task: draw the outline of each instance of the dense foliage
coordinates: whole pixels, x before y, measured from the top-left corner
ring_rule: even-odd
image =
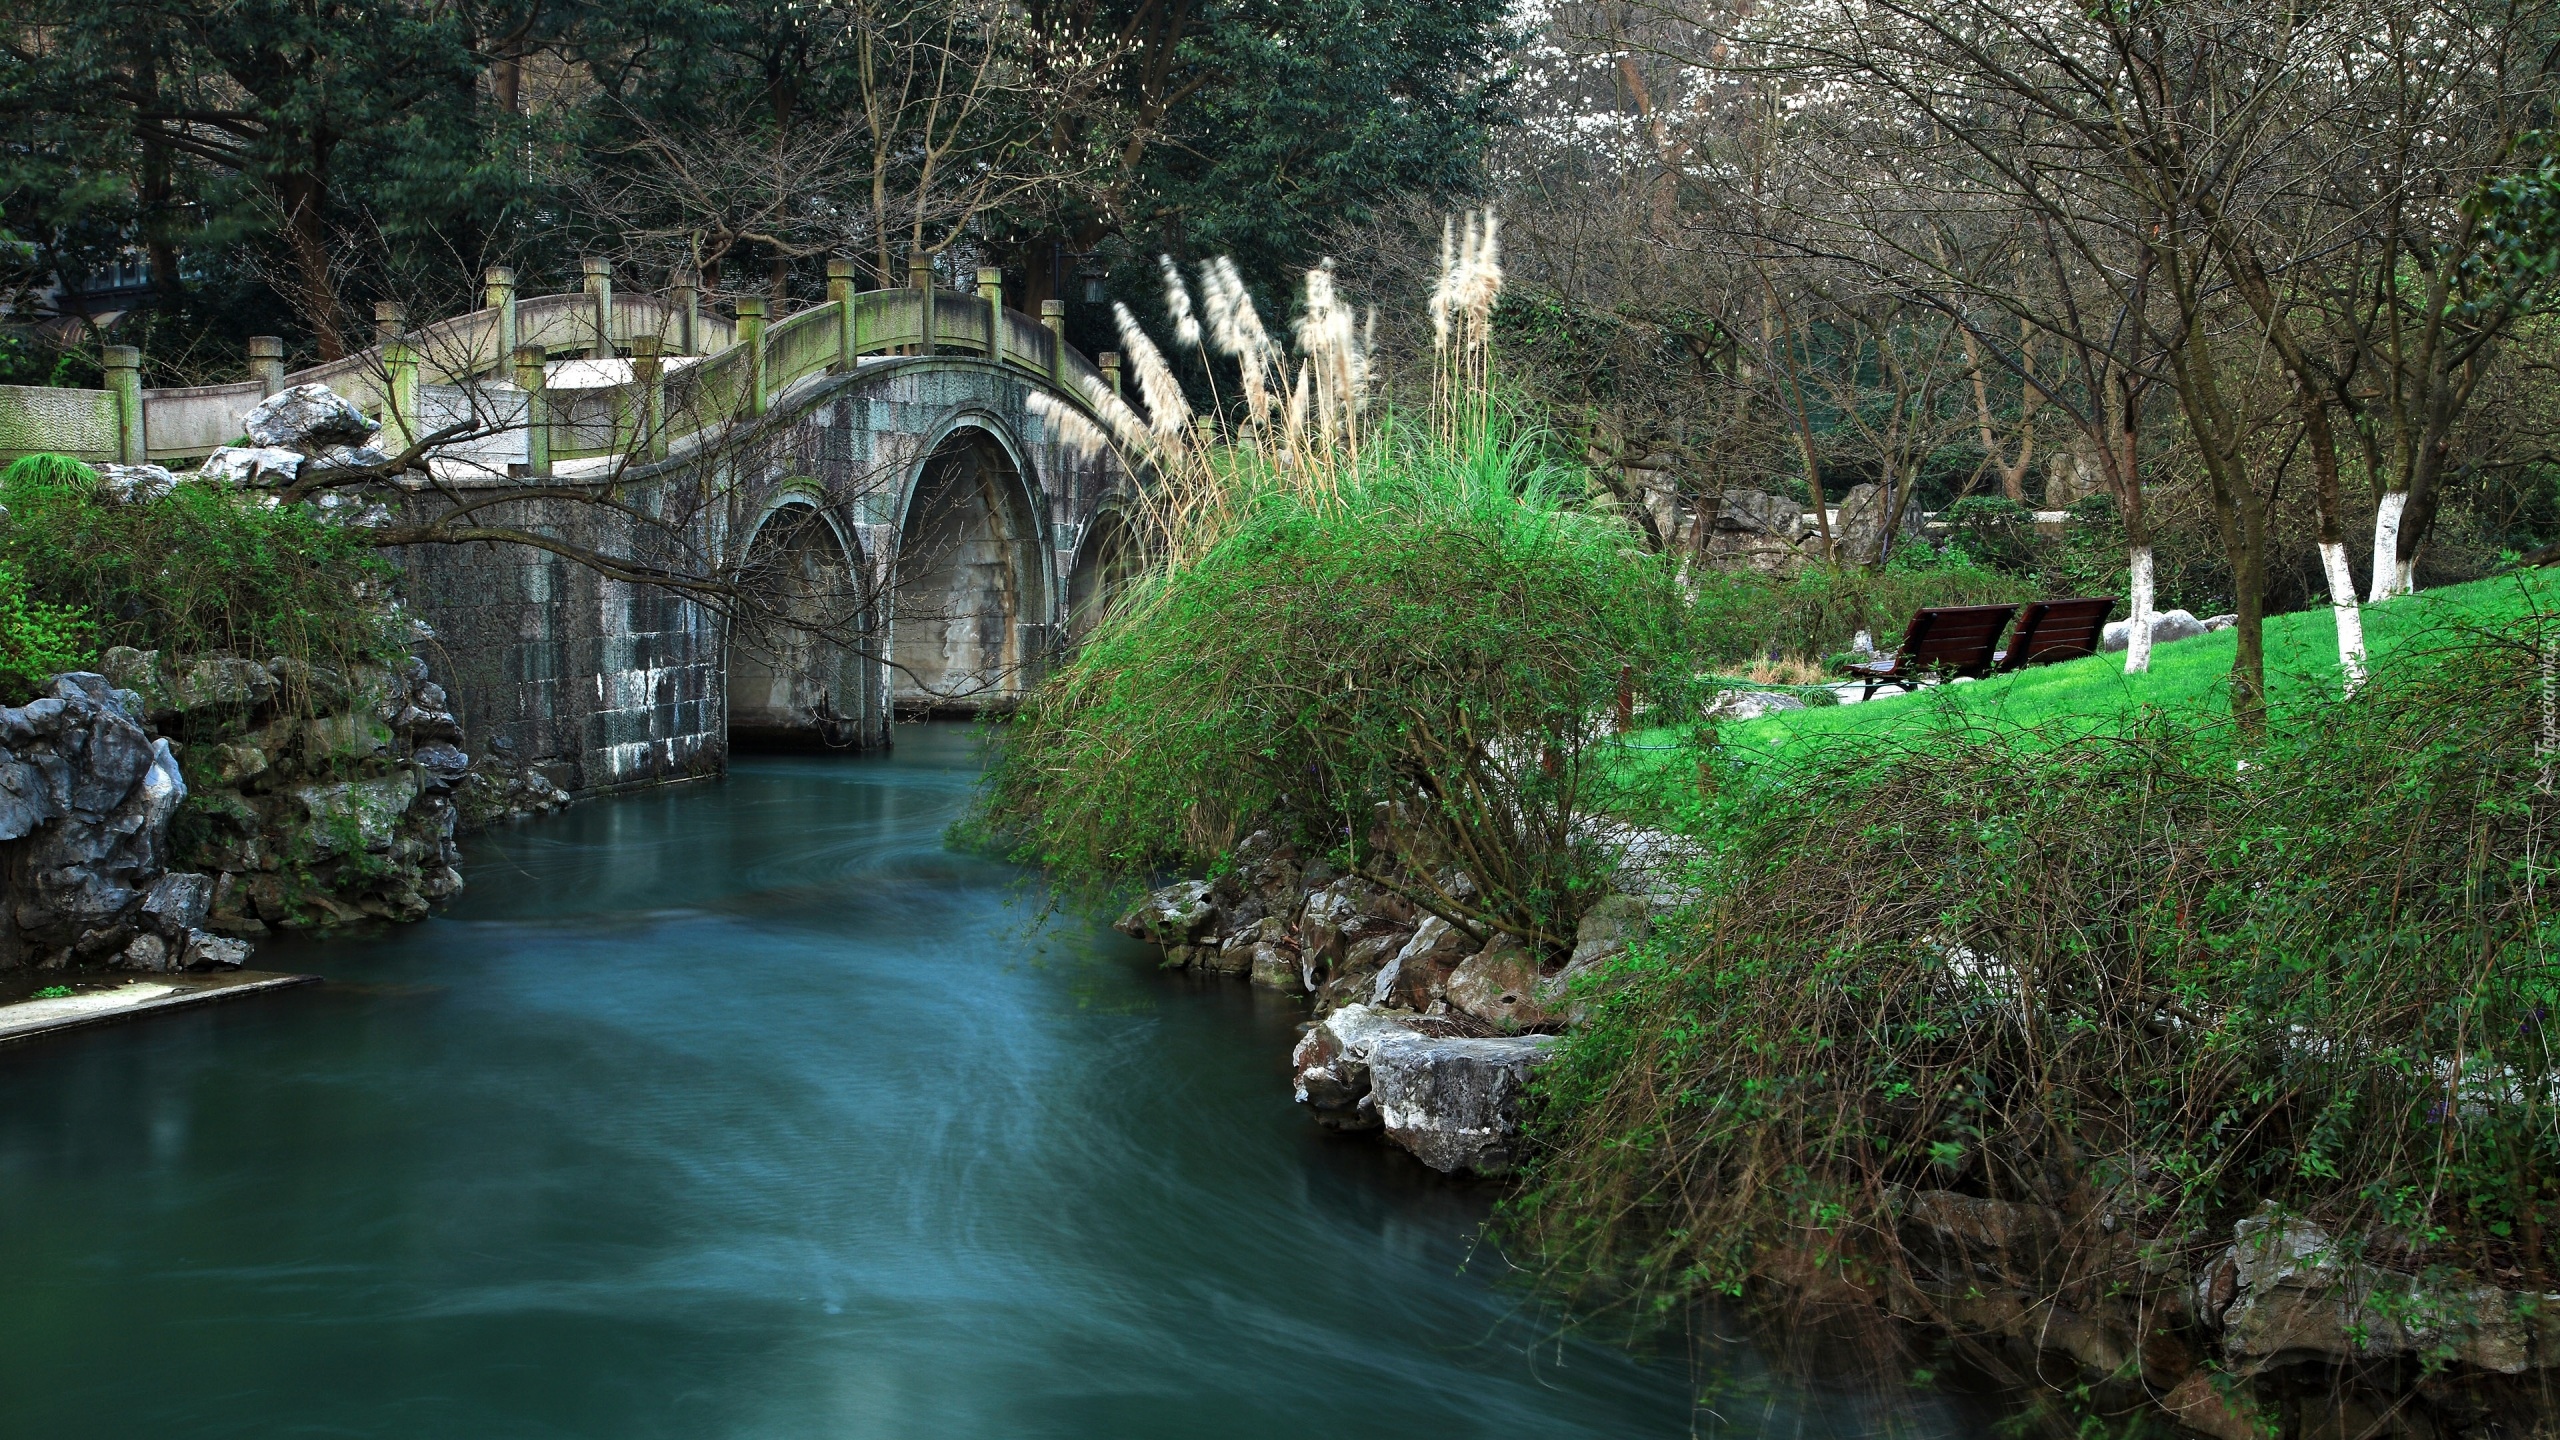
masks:
[[[16,690],[117,644],[187,655],[224,653],[338,664],[397,655],[397,638],[384,633],[388,566],[364,540],[307,506],[270,505],[211,484],[181,484],[162,497],[121,502],[103,494],[90,468],[57,455],[22,458],[0,471],[0,562],[34,597],[14,613],[31,618],[8,641],[30,657],[8,680]]]
[[[2016,735],[1955,709],[1933,734],[1841,735],[1755,766],[1727,762],[1708,828],[1716,855],[1698,898],[1541,1078],[1540,1155],[1508,1221],[1515,1237],[1585,1293],[1626,1284],[1661,1306],[1811,1262],[1855,1279],[1895,1266],[1893,1198],[1900,1189],[1953,1189],[2133,1226],[2148,1263],[2180,1275],[2231,1237],[2231,1221],[2270,1200],[2317,1219],[2399,1269],[2444,1270],[2537,1290],[2560,1278],[2560,1127],[2548,1026],[2560,998],[2560,924],[2548,907],[2550,833],[2560,817],[2542,734],[2557,616],[2544,612],[2489,633],[2450,629],[2397,649],[2354,701],[2298,692],[2252,750],[2193,713],[2144,712],[2082,739]],[[2100,1288],[2148,1283],[2131,1272],[2094,1277]]]
[[[1240,450],[1231,480],[1249,492],[1238,523],[1196,561],[1142,582],[1003,733],[986,799],[986,823],[1066,880],[1102,887],[1144,877],[1163,865],[1215,863],[1247,825],[1277,824],[1308,853],[1372,874],[1454,919],[1552,944],[1567,936],[1596,879],[1588,820],[1613,803],[1601,743],[1623,706],[1676,703],[1690,685],[1679,592],[1667,563],[1635,552],[1610,519],[1566,503],[1574,488],[1527,444],[1491,439],[1454,448],[1390,433],[1321,493],[1268,482]],[[1478,893],[1453,895],[1429,862],[1389,873],[1387,855],[1464,866]]]

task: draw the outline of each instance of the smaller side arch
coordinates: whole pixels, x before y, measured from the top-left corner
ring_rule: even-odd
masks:
[[[1107,497],[1083,527],[1070,569],[1067,593],[1066,637],[1070,645],[1082,641],[1144,567],[1143,549],[1135,526],[1117,499]]]

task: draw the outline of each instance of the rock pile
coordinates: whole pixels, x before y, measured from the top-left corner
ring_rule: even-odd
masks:
[[[148,970],[197,969],[243,964],[249,947],[203,929],[216,887],[211,875],[171,872],[170,830],[187,788],[169,743],[146,732],[136,712],[138,698],[95,673],[58,676],[50,693],[21,707],[0,708],[0,969],[97,964]]]
[[[370,443],[381,426],[320,382],[286,389],[266,399],[243,419],[248,446],[217,448],[197,472],[203,478],[234,485],[278,484],[295,480],[303,470],[363,469],[387,465],[393,457]]]
[[[1236,867],[1218,880],[1177,882],[1145,897],[1117,922],[1120,931],[1163,947],[1166,965],[1244,977],[1259,985],[1311,997],[1317,1016],[1293,1055],[1297,1098],[1329,1129],[1374,1130],[1442,1172],[1502,1173],[1512,1165],[1518,1098],[1534,1065],[1606,981],[1608,963],[1651,927],[1646,902],[1632,896],[1609,896],[1584,917],[1570,957],[1541,957],[1507,934],[1480,935],[1362,878],[1337,874],[1322,862],[1303,866],[1295,850],[1264,832],[1241,844]],[[1464,896],[1474,888],[1463,873],[1438,876],[1442,892]]]
[[[229,655],[169,662],[158,652],[116,647],[100,663],[115,683],[132,693],[143,717],[172,740],[196,788],[175,831],[179,861],[212,876],[208,928],[232,935],[257,935],[273,927],[326,926],[366,918],[409,920],[460,889],[453,792],[469,771],[460,725],[421,659],[400,667],[358,666],[345,671],[279,657],[263,662]]]

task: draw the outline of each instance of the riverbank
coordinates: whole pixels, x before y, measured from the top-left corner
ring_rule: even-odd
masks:
[[[2370,682],[2349,700],[2315,675],[2294,678],[2259,735],[2205,704],[2150,708],[2102,660],[1874,707],[1731,724],[1673,764],[1638,742],[1625,775],[1685,799],[1686,820],[1634,849],[1692,858],[1671,884],[1640,876],[1587,908],[1569,952],[1422,913],[1425,898],[1472,895],[1463,869],[1404,863],[1373,837],[1352,880],[1257,833],[1209,879],[1159,890],[1122,921],[1175,964],[1232,973],[1311,998],[1316,1021],[1295,1051],[1298,1098],[1322,1125],[1375,1131],[1442,1170],[1524,1171],[1503,1230],[1564,1294],[1667,1313],[1716,1294],[1867,1329],[1887,1371],[1950,1344],[2018,1396],[2061,1395],[2054,1420],[2147,1413],[2205,1435],[2503,1435],[2552,1410],[2560,1379],[2560,1294],[2548,1265],[2550,1060],[2538,1046],[2556,954],[2535,897],[2550,795],[2537,738],[2542,587],[2528,583],[2394,603]],[[2095,703],[2054,724],[2056,695],[2078,690]]]

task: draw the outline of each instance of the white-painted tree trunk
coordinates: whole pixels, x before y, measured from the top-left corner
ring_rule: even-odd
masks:
[[[2345,677],[2344,692],[2351,697],[2361,688],[2367,676],[2365,647],[2355,589],[2344,543],[2325,543],[2318,546],[2328,581],[2336,628],[2340,664]]]
[[[2154,557],[2150,546],[2130,547],[2131,609],[2128,624],[2125,674],[2147,673],[2152,647],[2151,627],[2154,601]]]
[[[2383,495],[2377,509],[2370,588],[2368,603],[2380,604],[2399,588],[2400,568],[2397,555],[2398,537],[2402,513],[2408,500],[2407,491],[2390,491]]]

